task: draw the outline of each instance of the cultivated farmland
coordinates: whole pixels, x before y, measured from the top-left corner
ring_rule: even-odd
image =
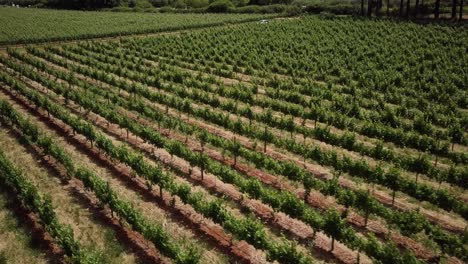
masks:
[[[44,262],[46,258],[85,263],[224,263],[235,262],[258,263],[274,262],[283,263],[466,263],[468,259],[467,221],[468,217],[468,136],[468,32],[465,28],[440,25],[423,25],[382,20],[306,16],[258,23],[254,22],[173,34],[9,48],[0,57],[0,114],[1,126],[0,179],[3,194],[17,203],[16,214],[27,217],[47,254],[38,253],[28,247],[23,233],[16,233],[14,241],[22,255]],[[8,217],[6,205],[0,207],[0,217]]]
[[[262,18],[274,17],[276,15],[234,14],[212,14],[209,16],[202,14],[172,14],[130,13],[78,11],[64,10],[32,9],[22,9],[0,7],[0,44],[22,44],[52,41],[59,41],[103,37],[116,37],[134,34],[146,34],[174,30],[192,29],[207,26],[212,26],[249,21],[256,21]]]

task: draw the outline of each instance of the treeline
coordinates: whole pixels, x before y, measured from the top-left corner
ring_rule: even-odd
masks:
[[[463,12],[464,0],[437,0],[428,2],[423,0],[399,0],[395,1],[383,0],[361,0],[360,12],[362,16],[371,16],[374,14],[378,16],[384,15],[389,16],[395,16],[407,18],[416,17],[423,15],[433,15],[434,19],[439,19],[441,13],[449,13],[451,19],[457,19],[457,14],[460,21],[463,17]]]
[[[0,5],[10,5],[14,4],[22,7],[33,6],[48,7],[74,9],[92,9],[120,7],[129,7],[131,8],[139,6],[148,7],[160,7],[169,6],[182,8],[189,7],[195,8],[200,7],[207,6],[215,1],[207,0],[146,0],[142,1],[132,0],[0,0]],[[290,4],[294,1],[292,0],[231,0],[233,1],[226,0],[234,6],[259,5]]]
[[[110,8],[114,11],[139,11],[143,10],[151,12],[180,12],[184,13],[189,12],[220,12],[255,13],[279,13],[287,11],[291,13],[327,13],[347,15],[376,16],[387,16],[407,18],[426,17],[430,17],[438,19],[442,16],[446,18],[457,19],[463,20],[463,12],[464,0],[434,0],[430,1],[418,0],[335,0],[331,1],[309,0],[0,0],[0,5],[11,5],[44,7],[70,9],[97,9]]]
[[[0,4],[5,5],[9,5],[13,4],[21,6],[41,6],[58,8],[77,9],[89,9],[104,8],[115,7],[120,5],[120,0],[0,0]]]

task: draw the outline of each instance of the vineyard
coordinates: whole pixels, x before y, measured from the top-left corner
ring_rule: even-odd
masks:
[[[14,8],[5,8],[0,6],[0,23],[3,25],[0,28],[0,44],[22,44],[55,41],[61,41],[81,39],[111,37],[116,37],[135,34],[144,34],[157,33],[165,31],[200,28],[201,27],[223,25],[231,23],[235,23],[251,21],[256,21],[262,18],[268,18],[276,15],[232,14],[212,14],[209,16],[202,14],[165,14],[135,13],[97,12],[89,12],[65,10]]]
[[[250,23],[171,34],[8,48],[0,56],[0,239],[8,237],[15,249],[0,245],[0,263],[16,258],[22,263],[70,262],[75,263],[359,263],[405,264],[410,263],[468,263],[468,257],[468,33],[467,28],[378,20],[307,16],[298,18],[271,20],[267,23]],[[239,16],[239,21],[253,19]]]

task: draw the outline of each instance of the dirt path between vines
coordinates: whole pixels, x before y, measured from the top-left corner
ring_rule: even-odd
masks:
[[[394,207],[403,210],[415,210],[419,207],[420,212],[427,216],[430,221],[439,223],[445,229],[459,233],[462,233],[465,227],[465,223],[461,219],[457,220],[447,212],[442,213],[429,210],[425,208],[421,208],[417,205],[412,205],[400,198],[396,198]],[[279,158],[282,160],[292,160],[303,167],[305,165],[301,158],[296,155],[283,150],[279,151],[273,146],[269,146],[267,153],[268,154],[275,158]],[[307,169],[315,175],[322,179],[332,179],[332,174],[328,170],[321,166],[313,165],[308,163],[305,167]],[[391,207],[391,195],[381,190],[375,190],[372,194],[381,202]],[[339,181],[342,186],[354,189],[358,188],[362,188],[351,180],[340,177]],[[240,142],[245,146],[251,146],[250,139],[236,135]],[[224,131],[218,135],[220,135],[227,139],[234,138],[234,134],[229,131]],[[214,126],[205,124],[205,128],[211,131],[215,131]],[[78,74],[77,75],[88,81],[94,79]],[[195,107],[199,107],[198,104],[191,104]],[[94,84],[102,85],[102,82],[96,83]],[[115,76],[119,79],[123,77]],[[148,102],[154,106],[152,102]],[[200,122],[197,124],[201,125]]]
[[[252,85],[252,79],[257,78],[250,75],[238,72],[235,72],[236,76],[233,78],[224,77],[216,74],[217,73],[209,73],[221,79],[225,84],[230,85],[236,83],[242,83]],[[411,155],[418,156],[419,150],[410,148],[403,149],[399,147],[393,143],[389,142],[384,142],[384,144],[388,145],[400,152],[405,154],[409,151]],[[377,139],[358,134],[357,138],[363,141],[364,144],[369,145],[375,145],[377,140]],[[468,146],[461,145],[459,144],[455,144],[455,150],[461,152],[468,150]],[[331,126],[331,129],[334,133],[341,134],[345,133],[341,129]],[[192,69],[179,66],[174,66],[185,70],[194,72],[199,73],[201,72]],[[182,59],[179,59],[183,64],[194,65]],[[260,89],[259,92],[264,93],[266,91],[261,91],[262,87],[265,88],[265,86],[259,85]],[[158,56],[157,57],[164,59],[171,59],[166,57],[162,56]],[[324,82],[316,81],[318,83],[324,84]],[[316,122],[324,126],[326,125],[322,123]],[[305,98],[310,96],[304,95]],[[433,159],[432,155],[430,158]],[[288,78],[288,76],[283,76]]]
[[[87,192],[82,182],[76,179],[72,179],[67,182],[63,179],[67,179],[67,173],[63,166],[52,157],[48,156],[44,156],[41,148],[35,145],[31,145],[29,148],[32,154],[42,161],[49,169],[53,170],[66,185],[66,187],[71,189],[74,195],[82,201],[87,204],[89,209],[96,218],[96,219],[112,228],[115,232],[118,239],[125,245],[137,254],[140,259],[145,262],[154,262],[167,264],[172,263],[170,260],[160,254],[158,250],[152,245],[151,245],[139,234],[131,230],[121,223],[117,218],[112,216],[111,212],[107,207],[103,208],[101,202],[96,198],[92,192]],[[26,108],[29,112],[29,106],[26,106],[24,101],[17,101],[16,98],[11,97],[9,92],[5,93],[5,89],[2,85],[2,94],[7,94],[14,102],[11,103],[17,107]],[[21,131],[15,128],[9,128],[15,137],[21,138]]]
[[[246,75],[241,75],[240,79],[234,79],[217,75],[214,73],[209,74],[186,67],[171,65],[174,67],[179,69],[196,75],[201,74],[204,76],[215,76],[221,80],[225,84],[230,85],[240,83],[251,86],[253,85],[250,81],[251,77],[246,77]],[[395,151],[401,155],[409,155],[414,158],[419,156],[419,151],[415,149],[411,149],[416,153],[408,153],[408,149],[403,149],[390,142],[384,142],[384,144],[389,144]],[[366,135],[356,134],[356,138],[367,147],[375,147],[376,143],[376,139],[365,136]],[[267,87],[265,86],[259,85],[258,95],[260,98],[264,97],[273,100],[277,100],[267,96],[266,91]],[[345,134],[345,131],[333,126],[329,126],[332,133],[339,135]],[[450,165],[440,162],[448,158],[441,157],[439,158],[438,167],[448,169]],[[305,122],[305,127],[313,129],[315,126],[315,122],[308,120]],[[159,62],[149,59],[143,58],[144,62],[157,66]],[[295,125],[301,126],[302,119],[298,117],[294,117]],[[277,117],[281,117],[285,114],[279,111],[273,111],[273,115]],[[465,150],[463,146],[455,144],[455,148],[462,152]],[[328,126],[325,124],[317,121],[317,124],[323,127]],[[429,159],[434,163],[435,161],[434,157],[430,155]],[[159,59],[169,59],[164,57],[158,56]],[[302,96],[306,98],[310,98],[310,96],[304,95]],[[224,98],[220,96],[221,102]],[[446,188],[448,184],[443,183]],[[468,197],[465,197],[466,201],[468,201]],[[257,110],[256,111],[263,111],[263,109]],[[242,103],[238,104],[242,106]]]
[[[311,144],[320,146],[322,150],[330,151],[334,150],[341,154],[344,154],[356,160],[363,159],[372,167],[374,168],[382,162],[371,157],[367,156],[363,156],[358,153],[336,146],[308,137],[304,142],[304,144]],[[458,198],[468,202],[468,194],[465,192],[456,191],[457,187],[446,183],[442,183],[441,187],[449,190],[451,189],[453,194]],[[418,181],[427,185],[435,189],[439,188],[439,184],[425,175],[421,175]],[[56,57],[68,62],[73,63],[81,67],[90,68],[90,67],[77,61],[66,58],[60,55],[55,54]],[[276,136],[280,138],[286,138],[284,131],[272,127],[269,132],[273,131]],[[207,94],[216,96],[222,102],[228,102],[230,99],[211,92],[206,92]],[[408,179],[412,179],[416,178],[416,174],[409,171],[404,171],[404,176]],[[264,109],[255,105],[250,108],[257,114],[264,112]],[[201,108],[206,107],[210,108],[210,106],[199,102],[191,104],[195,108]],[[224,114],[229,114],[231,120],[236,121],[236,115],[229,112],[217,109],[220,112]],[[305,127],[311,129],[315,128],[315,124],[309,120],[305,123]],[[134,81],[116,74],[111,74],[121,80],[129,82],[134,82]],[[294,117],[294,124],[301,127],[301,118]],[[283,116],[282,112],[273,111],[273,116],[279,118]],[[162,93],[169,96],[173,96],[173,95],[156,87],[148,87],[150,88],[157,89]],[[302,141],[300,134],[296,133],[294,138],[296,142]],[[262,128],[265,124],[257,121],[253,121],[252,124],[259,124]],[[385,168],[388,168],[392,164],[385,162],[383,162]],[[244,117],[239,118],[244,122],[251,122]],[[245,104],[239,101],[238,106],[245,106]],[[166,85],[170,83],[162,83]]]
[[[164,163],[172,166],[176,168],[194,181],[198,182],[207,188],[229,196],[235,201],[240,201],[244,207],[249,208],[261,218],[274,225],[288,231],[300,240],[307,242],[312,239],[322,259],[330,259],[330,251],[331,239],[321,232],[317,232],[314,239],[314,234],[313,230],[302,222],[291,218],[282,213],[275,213],[272,208],[258,201],[247,198],[232,185],[223,183],[210,173],[205,173],[204,181],[200,181],[201,177],[201,173],[199,169],[195,168],[191,169],[190,165],[187,161],[177,158],[172,158],[168,152],[162,149],[157,149],[153,146],[144,142],[143,140],[130,133],[128,138],[125,130],[120,128],[112,123],[109,127],[107,120],[91,112],[86,118],[114,136],[129,143],[135,147],[160,160]],[[334,251],[331,254],[338,260],[343,263],[351,264],[356,262],[357,253],[350,250],[343,244],[336,242]],[[360,253],[360,259],[362,263],[371,263],[370,259]],[[40,85],[31,81],[30,85],[34,86],[38,90],[45,89]],[[74,109],[76,112],[79,107],[75,105]],[[68,103],[73,106],[73,101]],[[85,113],[84,109],[81,113]]]
[[[248,175],[261,179],[262,182],[272,185],[279,189],[289,191],[296,194],[299,198],[303,198],[304,194],[304,190],[295,188],[293,186],[278,182],[276,177],[259,170],[251,168],[243,164],[238,164],[236,169]],[[411,249],[417,257],[427,260],[437,257],[432,254],[430,250],[426,249],[420,244],[413,240],[396,233],[391,233],[391,237],[396,243],[405,248]],[[367,227],[364,227],[364,218],[353,211],[348,218],[348,222],[359,228],[364,228],[375,233],[381,238],[385,238],[389,232],[382,224],[376,221],[370,221]],[[308,202],[313,206],[324,210],[331,207],[335,207],[342,212],[345,210],[342,206],[338,206],[331,198],[328,199],[316,191],[311,194]],[[166,137],[174,139],[185,144],[195,151],[200,151],[198,147],[200,145],[196,141],[191,138],[186,143],[183,136],[174,132],[170,133],[166,130],[160,130]],[[205,148],[205,152],[214,159],[227,165],[233,165],[233,160],[224,158],[220,152],[209,148]],[[145,119],[139,118],[127,111],[119,110],[122,114],[131,118],[138,122],[151,127],[157,131],[155,125]],[[138,148],[142,149],[143,140],[134,143]],[[117,135],[128,141],[124,136],[125,132],[121,131]],[[171,160],[170,155],[165,152],[165,160]],[[149,154],[154,154],[154,151],[146,149]],[[106,124],[101,124],[100,127],[106,128]],[[122,96],[129,98],[128,93]],[[171,111],[170,115],[175,115]],[[131,141],[134,136],[130,136]]]
[[[6,208],[11,211],[20,224],[18,226],[19,228],[23,228],[31,238],[31,242],[35,244],[40,250],[45,252],[44,258],[48,261],[53,264],[67,264],[65,253],[59,245],[55,242],[53,238],[46,230],[42,224],[38,216],[30,211],[22,207],[20,203],[16,197],[17,194],[9,191],[5,191],[5,194],[9,196]],[[9,241],[3,241],[7,243]]]
[[[418,252],[419,250],[419,254],[417,253],[417,255],[421,256],[425,256],[422,258],[429,258],[433,257],[424,253],[422,255],[420,252],[423,251],[419,246],[419,248],[414,246],[413,247],[410,245],[405,245],[408,246],[410,248],[416,248],[415,251]],[[394,240],[398,241],[396,242],[400,241],[401,244],[402,239],[397,237],[396,238],[394,234],[393,236]],[[405,243],[408,244],[408,242],[403,240],[403,246]],[[389,231],[384,231],[380,233],[383,234],[384,234]],[[364,222],[363,221],[361,216],[361,220],[360,223]],[[379,229],[378,227],[377,229]],[[358,221],[359,223],[359,220]],[[410,242],[411,244],[411,241]]]
[[[154,190],[150,192],[152,200],[158,201],[158,204],[164,205],[166,210],[172,210],[177,214],[180,220],[198,230],[206,236],[215,241],[215,245],[219,247],[226,252],[230,252],[240,260],[245,263],[266,263],[264,253],[256,249],[252,246],[244,241],[236,241],[229,235],[225,233],[223,228],[195,212],[191,206],[183,204],[180,199],[176,199],[176,203],[173,205],[173,197],[164,190],[163,197],[159,197],[159,192]],[[139,178],[134,178],[129,168],[122,164],[117,165],[96,148],[91,146],[83,136],[77,135],[73,135],[73,130],[67,125],[61,121],[53,117],[47,117],[47,113],[42,110],[38,110],[24,99],[18,97],[2,87],[4,92],[26,107],[36,115],[40,116],[43,122],[50,126],[64,136],[72,139],[77,146],[84,150],[95,159],[103,163],[113,171],[120,177],[123,177],[124,181],[131,181],[134,185],[138,186],[139,191],[143,193],[148,192],[146,182]],[[40,87],[35,88],[40,90]]]
[[[322,150],[331,151],[333,150],[351,157],[356,160],[363,159],[372,167],[374,168],[381,162],[371,157],[366,156],[362,156],[358,153],[339,147],[308,137],[304,142],[304,144],[311,144],[320,146]],[[424,175],[419,176],[419,182],[426,184],[435,189],[440,185]],[[69,59],[57,54],[53,55],[67,62],[75,64],[80,67],[91,68],[91,67],[74,60]],[[271,127],[270,132],[273,131],[278,138],[286,138],[285,131]],[[468,194],[464,192],[457,192],[453,191],[454,195],[458,198],[468,202]],[[238,118],[236,115],[226,111],[217,109],[220,112],[224,114],[229,114],[230,120],[234,121]],[[202,109],[205,107],[211,108],[211,106],[201,103],[192,103],[192,107]],[[403,176],[409,179],[416,178],[415,173],[406,170]],[[113,76],[123,81],[134,83],[135,81],[129,79],[112,73]],[[261,113],[265,110],[257,106],[252,106],[251,108],[255,114]],[[222,102],[228,101],[229,99],[207,91],[207,94],[214,95]],[[174,96],[174,95],[164,90],[151,86],[150,89],[156,89],[160,92],[168,96]],[[313,129],[315,126],[310,119],[305,125],[308,129]],[[295,116],[294,121],[297,126],[301,126],[301,119],[296,117]],[[294,138],[296,142],[302,141],[300,134],[296,133]],[[273,111],[273,116],[280,118],[284,115],[279,112]],[[448,188],[453,189],[451,184],[443,183],[443,188]],[[253,121],[252,124],[258,124],[262,128],[265,124],[257,121]],[[239,117],[244,122],[251,122],[244,117]],[[68,70],[58,66],[60,70],[69,72]],[[239,106],[245,106],[245,104],[240,101]],[[389,167],[390,165],[385,162],[384,161],[385,167]],[[45,62],[49,65],[51,63],[41,59],[40,60]]]
[[[250,74],[246,74],[246,69],[243,67],[237,67],[241,70],[232,72],[236,75],[231,78],[227,78],[219,75],[215,73],[210,73],[217,76],[226,82],[224,84],[236,83],[234,82],[250,83],[254,79],[260,80],[266,83],[267,79],[264,77],[253,76]],[[280,79],[284,79],[293,80],[295,83],[295,85],[298,85],[296,81],[294,81],[294,77],[288,76],[283,74],[275,73],[271,73],[274,77],[278,77]],[[176,55],[173,59],[177,60],[189,66],[193,66],[193,63],[189,62],[183,58],[179,55]],[[468,150],[468,146],[457,144],[455,144],[455,148],[461,152],[465,152]],[[316,83],[322,85],[326,85],[326,81],[314,80],[312,81]],[[442,130],[446,130],[446,128],[440,126],[434,125],[435,129]],[[151,54],[151,56],[156,56],[165,59],[171,59],[164,56],[158,55]],[[210,63],[213,63],[218,66],[222,67],[222,64],[218,62],[210,61]],[[213,67],[206,64],[201,64],[205,67],[209,67],[213,71]],[[395,107],[395,105],[391,103],[385,103],[390,106]],[[339,84],[334,84],[341,88],[344,86]],[[462,112],[466,110],[462,108],[457,108]],[[372,109],[363,108],[367,111],[371,111]],[[145,46],[146,50],[151,47]],[[195,61],[199,61],[197,58]],[[369,100],[367,97],[365,100]],[[300,79],[304,78],[298,77]]]

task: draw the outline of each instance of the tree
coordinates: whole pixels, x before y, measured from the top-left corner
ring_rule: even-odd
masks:
[[[177,141],[172,142],[174,143],[168,144],[167,149],[169,152],[171,156],[171,160],[172,160],[174,155],[179,156],[181,156],[183,153],[184,148],[183,147],[182,143],[181,143]]]
[[[91,9],[107,7],[114,7],[120,5],[120,0],[89,0],[85,1],[81,0],[48,0],[46,1],[41,1],[44,2],[49,6],[54,7],[56,7],[74,9],[82,9],[84,8]],[[133,1],[129,1],[129,3],[131,2]]]
[[[345,218],[348,214],[349,207],[353,206],[355,204],[356,200],[356,195],[351,191],[347,189],[345,189],[341,194],[339,197],[339,202],[345,206],[345,210],[343,214],[343,215]]]
[[[463,17],[463,9],[464,1],[462,0],[460,0],[460,4],[459,15],[459,20],[462,21]]]
[[[356,194],[356,206],[360,209],[364,211],[365,215],[365,219],[364,226],[367,226],[369,216],[371,211],[373,211],[374,207],[376,206],[375,203],[370,194],[370,189],[366,190],[368,191],[361,190],[357,191]]]
[[[452,0],[452,6],[451,15],[451,19],[456,19],[456,14],[457,4],[457,0]]]
[[[416,176],[415,181],[416,185],[418,182],[418,178],[420,173],[424,173],[428,171],[430,167],[430,162],[425,154],[420,154],[418,158],[413,161],[413,167],[416,172]]]
[[[182,106],[182,110],[187,114],[187,119],[189,122],[190,118],[190,115],[193,110],[192,109],[192,108],[191,104],[189,100],[185,99],[183,102]]]
[[[368,3],[367,16],[371,16],[372,15],[372,11],[373,5],[374,0],[368,0]]]
[[[180,127],[181,133],[182,131],[185,135],[185,137],[184,142],[187,143],[188,141],[188,137],[192,135],[193,131],[192,127],[185,125],[181,125]]]
[[[275,118],[273,117],[273,113],[271,109],[272,108],[268,108],[265,113],[261,116],[261,120],[265,123],[268,124],[272,124],[272,120],[273,122]]]
[[[290,132],[291,139],[293,139],[294,135],[295,124],[292,116],[288,116],[284,122],[283,124],[284,128]]]
[[[376,15],[380,16],[380,12],[383,5],[382,2],[384,0],[377,0],[377,4],[375,14],[376,12]],[[354,101],[353,105],[354,106],[357,106],[357,103],[356,105]],[[356,109],[355,107],[352,108],[355,109]],[[360,108],[357,108],[357,110],[358,109]],[[354,100],[354,96],[353,99]]]
[[[308,176],[305,176],[303,182],[305,191],[304,196],[304,201],[307,203],[308,200],[311,192],[311,190],[313,187],[313,181],[311,176],[310,175],[306,175]]]
[[[441,190],[440,189],[442,182],[446,180],[447,176],[447,174],[443,173],[437,173],[436,175],[436,179],[438,183],[438,187],[437,190]],[[453,165],[452,165],[449,170],[453,170]]]
[[[245,114],[244,112],[245,116],[249,119],[249,126],[252,126],[252,120],[254,116],[254,114],[250,106],[251,105],[248,105],[245,110]]]
[[[208,162],[208,157],[202,153],[199,153],[197,159],[197,164],[200,169],[201,173],[201,179],[203,182],[204,178],[204,171]]]
[[[235,137],[232,145],[232,153],[234,156],[234,162],[233,166],[235,167],[237,163],[237,158],[240,154],[241,146],[240,144],[236,139]]]
[[[206,130],[202,130],[198,135],[198,139],[199,137],[202,152],[204,152],[204,146],[206,143],[208,139],[208,132],[207,134]]]
[[[300,114],[302,118],[301,125],[303,133],[303,140],[304,140],[303,144],[305,145],[307,136],[308,132],[307,134],[305,127],[306,129],[306,123],[307,117],[304,111],[302,109]]]
[[[455,142],[456,143],[462,143],[464,138],[464,132],[461,126],[458,122],[454,122],[454,123],[451,127],[450,125],[448,133],[451,140],[452,144],[451,148],[453,152]]]
[[[210,4],[206,10],[209,12],[216,13],[224,13],[228,11],[229,9],[234,7],[234,5],[228,0],[216,0]]]
[[[330,252],[333,252],[335,239],[339,239],[338,240],[342,238],[344,234],[345,224],[344,220],[340,217],[340,214],[335,210],[334,209],[327,211],[324,221],[325,220],[323,228],[324,232],[329,235],[332,239],[331,244],[331,248]]]
[[[205,7],[209,5],[209,1],[207,0],[187,0],[186,2],[188,7],[196,8],[200,8]]]
[[[406,17],[409,18],[410,14],[410,7],[411,3],[409,2],[412,0],[407,0],[406,11]]]
[[[159,189],[160,197],[163,198],[163,192],[164,184],[165,183],[161,182],[159,184]]]
[[[417,17],[419,13],[420,4],[420,0],[416,0],[415,4],[414,17]]]
[[[268,130],[268,126],[265,126],[264,129],[264,133],[263,133],[261,138],[264,142],[264,146],[263,150],[266,154],[266,151],[267,143],[272,140],[273,136],[272,135]]]
[[[400,173],[398,169],[397,168],[393,168],[387,173],[386,178],[386,180],[389,187],[391,188],[392,192],[392,207],[394,204],[395,197],[396,191],[400,190],[399,189],[401,184],[400,177]]]
[[[405,0],[400,0],[399,12],[399,16],[402,17],[403,15],[403,1]]]
[[[361,0],[361,16],[364,16],[364,0]]]
[[[438,19],[439,18],[440,10],[440,0],[436,0],[435,4],[434,15],[435,19]]]
[[[233,126],[232,128],[233,132],[238,134],[241,135],[245,129],[244,125],[240,117],[241,116],[237,116],[237,119],[234,123],[233,121]]]

